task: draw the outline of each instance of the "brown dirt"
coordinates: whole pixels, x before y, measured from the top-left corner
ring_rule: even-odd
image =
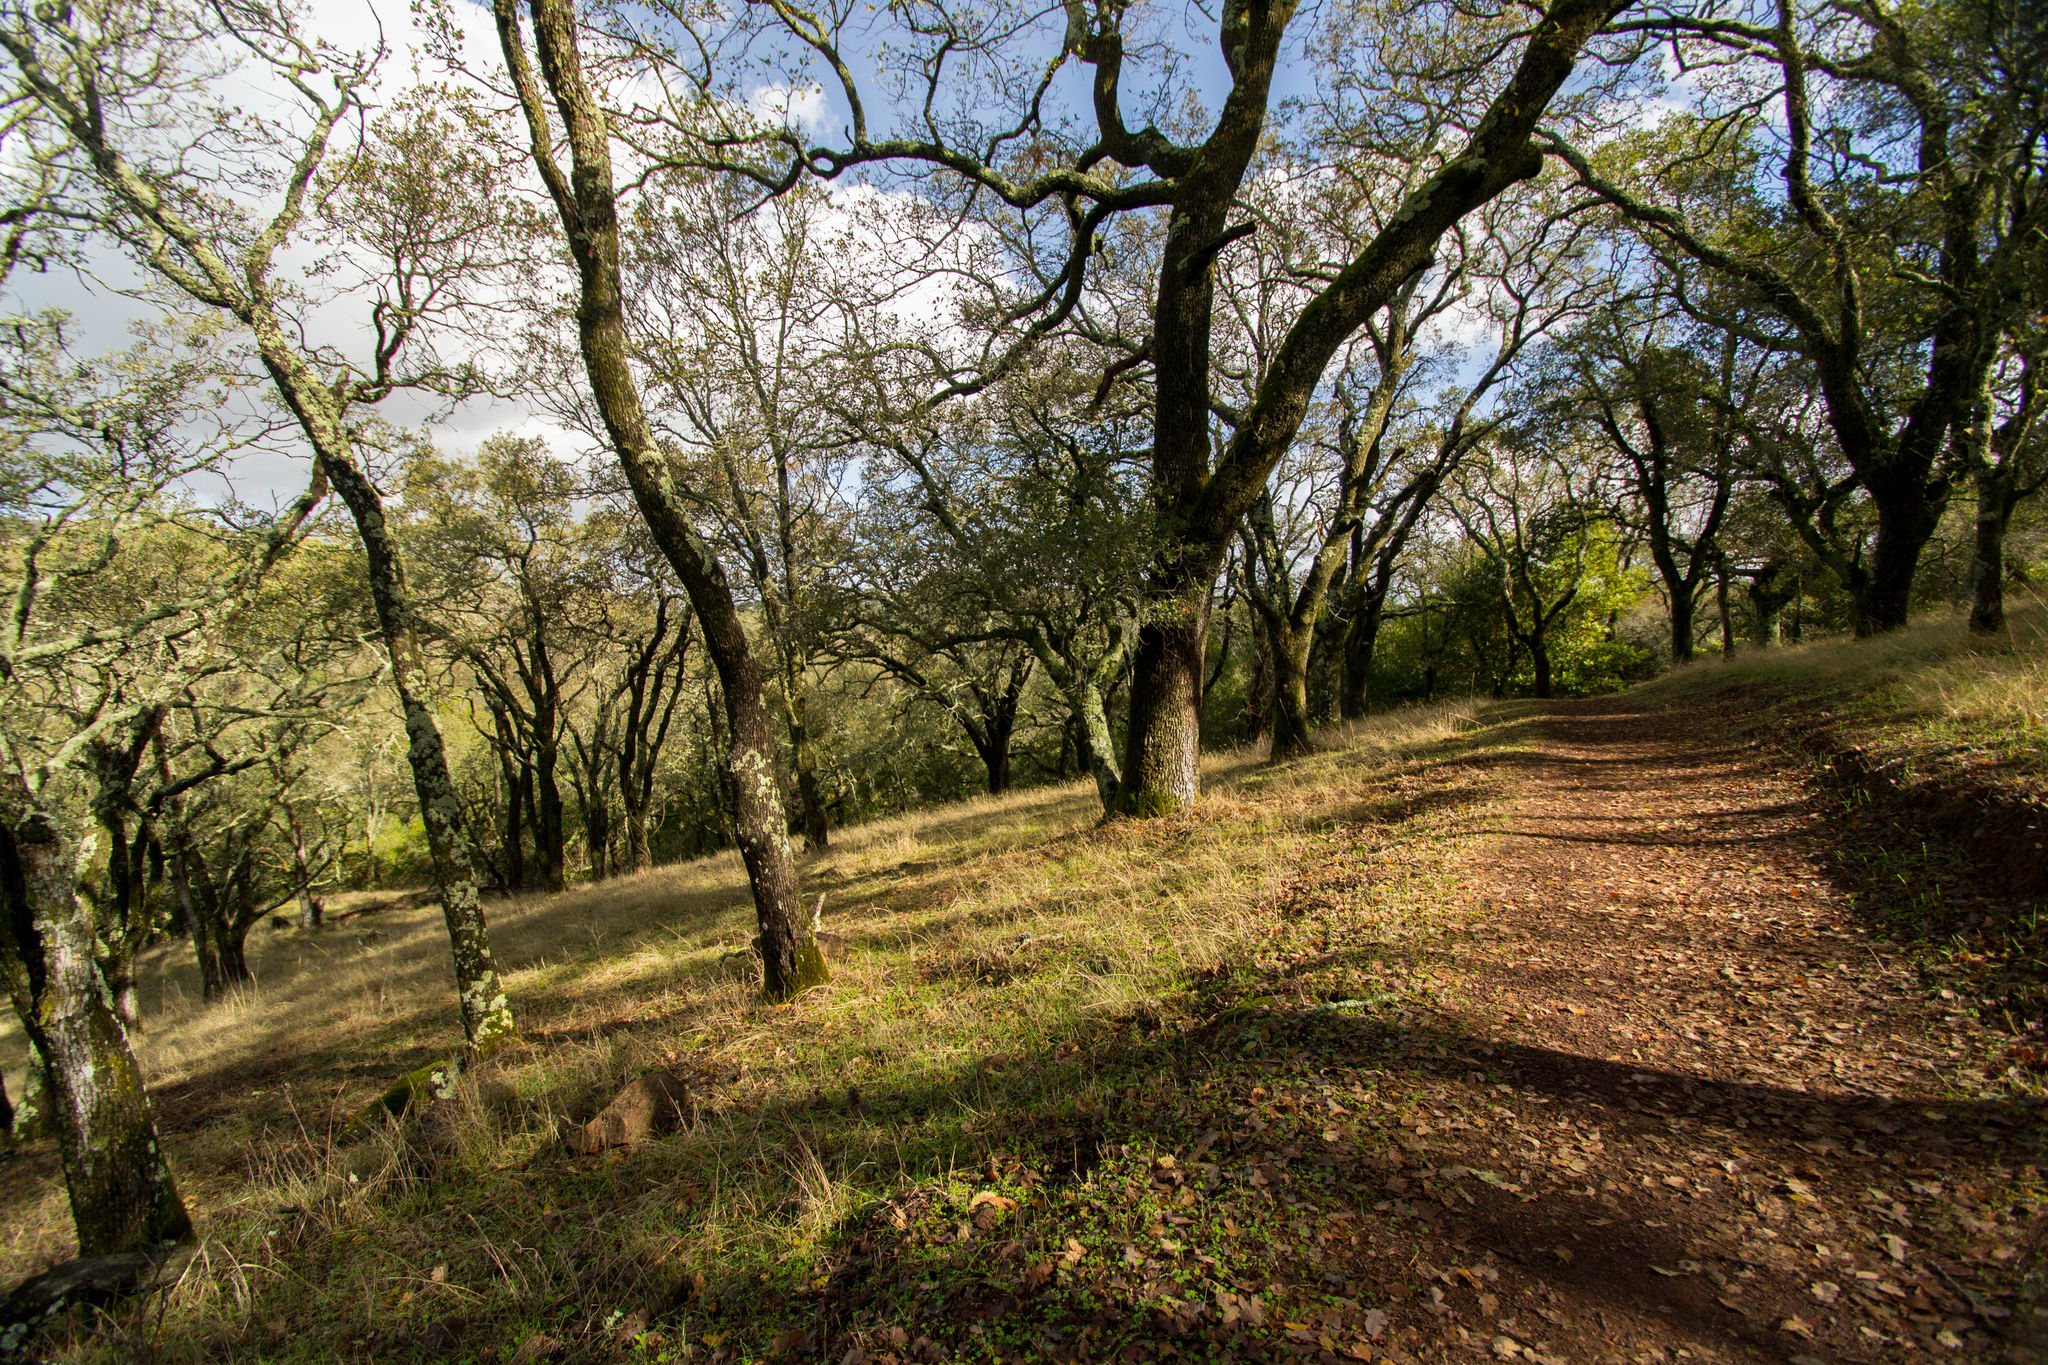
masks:
[[[1390,1180],[1381,1211],[1420,1217],[1419,1263],[1447,1269],[1389,1316],[1421,1346],[1538,1360],[1853,1361],[2004,1358],[2031,1315],[2015,1301],[2040,1194],[2041,1110],[2003,1082],[2005,1044],[1900,952],[1867,934],[1848,898],[1824,877],[1822,807],[1755,748],[1725,741],[1710,717],[1652,713],[1612,700],[1559,704],[1534,722],[1517,799],[1477,892],[1489,911],[1448,932],[1440,983],[1444,1032],[1494,1074],[1437,1082],[1420,1107],[1406,1174]]]

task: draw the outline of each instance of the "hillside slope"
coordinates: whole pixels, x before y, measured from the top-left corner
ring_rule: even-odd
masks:
[[[1861,710],[1853,744],[1905,743],[1933,722],[1878,693],[1945,670],[2039,669],[2039,652],[1972,658],[1935,636],[1894,644],[1896,684],[1832,691],[1785,678],[1856,670],[1822,650],[1688,674],[1617,699],[1396,713],[1282,769],[1218,759],[1202,806],[1183,819],[1097,828],[1085,790],[1038,791],[849,832],[805,873],[850,948],[831,986],[782,1009],[756,1004],[735,951],[747,924],[736,864],[699,864],[498,910],[526,1044],[420,1120],[343,1142],[341,1118],[454,1034],[432,909],[387,908],[315,937],[271,935],[249,998],[202,1012],[176,960],[160,964],[146,1045],[172,1152],[209,1235],[209,1259],[166,1306],[57,1342],[63,1358],[194,1360],[1482,1360],[1996,1359],[2035,1340],[2043,1191],[2039,1036],[2007,1000],[2024,964],[1926,919],[1952,895],[1903,880],[1900,905],[1856,851],[1878,831],[1790,717]],[[688,1081],[695,1115],[684,1131],[631,1149],[573,1157],[554,1134],[655,1065]],[[52,1155],[39,1148],[0,1167],[9,1272],[67,1254]],[[1973,886],[1974,925],[2020,923],[2025,898]],[[2021,799],[2039,732],[2008,744]]]

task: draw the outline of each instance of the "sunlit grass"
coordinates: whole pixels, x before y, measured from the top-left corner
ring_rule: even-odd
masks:
[[[761,1004],[754,965],[738,955],[754,927],[741,865],[728,854],[488,907],[496,949],[526,1038],[494,1075],[513,1103],[487,1102],[473,1086],[434,1139],[436,1180],[495,1182],[555,1153],[555,1121],[583,1117],[635,1072],[664,1063],[707,1078],[700,1122],[647,1158],[659,1166],[601,1192],[620,1238],[667,1239],[655,1262],[672,1266],[678,1190],[687,1186],[690,1256],[772,1256],[834,1222],[861,1191],[972,1159],[1001,1126],[1050,1103],[1039,1079],[1006,1073],[1007,1059],[1078,1051],[1131,1017],[1162,1012],[1191,977],[1225,967],[1257,939],[1265,904],[1296,870],[1330,820],[1369,806],[1403,763],[1474,722],[1463,704],[1407,709],[1324,733],[1324,753],[1273,769],[1248,750],[1207,756],[1205,799],[1181,818],[1101,826],[1092,782],[1016,791],[834,831],[832,848],[803,862],[807,904],[825,895],[824,922],[849,942],[830,986],[781,1009]],[[317,1210],[323,1237],[376,1228],[363,1276],[414,1254],[384,1220],[419,1196],[418,1136],[385,1131],[345,1144],[338,1124],[394,1075],[452,1050],[459,1038],[441,918],[435,905],[373,909],[388,896],[336,896],[332,924],[316,936],[259,925],[250,936],[255,985],[205,1006],[186,944],[154,948],[142,964],[142,1051],[174,1166],[219,1254],[261,1261],[279,1209]],[[16,1171],[0,1274],[22,1273],[71,1252],[60,1182],[30,1189]],[[1084,1069],[1053,1107],[1104,1102]],[[238,1270],[224,1270],[204,1293],[238,1300]],[[826,1146],[809,1145],[817,1106],[835,1116]],[[512,1266],[486,1270],[507,1286],[537,1272]],[[857,1090],[873,1117],[846,1117]],[[18,1060],[20,1039],[10,1032],[0,1046]]]
[[[2011,612],[2006,631],[1996,636],[1973,635],[1961,613],[1932,614],[1906,630],[1870,639],[1833,639],[1772,650],[1744,649],[1729,659],[1701,661],[1646,686],[1646,696],[1663,697],[1738,687],[1749,689],[1762,715],[1774,703],[1809,718],[1819,714],[1839,729],[1841,741],[1882,750],[1923,769],[1998,764],[2014,770],[2003,776],[2032,785],[2048,782],[2048,610],[2038,603],[2021,603]]]

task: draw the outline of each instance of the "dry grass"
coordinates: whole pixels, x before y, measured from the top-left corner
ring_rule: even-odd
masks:
[[[2002,635],[1989,638],[1971,634],[1961,613],[1932,614],[1907,630],[1866,640],[1832,639],[1770,651],[1744,650],[1728,661],[1704,660],[1646,686],[1645,694],[1653,698],[1738,687],[1786,714],[1821,715],[1838,731],[1838,738],[1931,776],[1995,766],[1999,780],[2048,793],[2048,609],[2037,602],[2019,604]]]
[[[781,1009],[760,1004],[752,970],[728,958],[752,935],[751,910],[737,857],[717,857],[490,908],[495,943],[526,1041],[493,1070],[500,1095],[472,1084],[424,1130],[391,1127],[353,1145],[339,1140],[338,1121],[396,1075],[446,1052],[458,1034],[437,908],[364,909],[375,897],[338,898],[333,910],[353,916],[314,936],[259,927],[250,941],[257,986],[207,1007],[179,944],[151,952],[141,970],[146,1027],[139,1041],[175,1168],[207,1234],[211,1269],[178,1293],[161,1341],[228,1337],[315,1359],[320,1343],[269,1337],[307,1311],[328,1325],[575,1299],[659,1297],[696,1266],[771,1263],[818,1239],[874,1194],[974,1163],[1008,1131],[1100,1105],[1120,1081],[1101,1044],[1177,1008],[1191,980],[1228,972],[1266,933],[1267,906],[1336,820],[1373,822],[1406,764],[1475,723],[1470,705],[1405,710],[1326,734],[1323,754],[1274,769],[1243,751],[1209,757],[1204,801],[1179,819],[1099,826],[1092,786],[1042,787],[837,831],[831,850],[804,863],[804,884],[851,946],[829,986]],[[686,1071],[703,1095],[698,1123],[647,1151],[578,1165],[559,1159],[554,1120],[586,1116],[628,1077],[659,1061]],[[0,1275],[21,1274],[71,1252],[68,1219],[49,1146],[0,1168]],[[18,1077],[19,1036],[0,1037]]]

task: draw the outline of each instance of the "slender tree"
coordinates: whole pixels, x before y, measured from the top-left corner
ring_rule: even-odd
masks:
[[[539,72],[521,34],[517,0],[496,0],[494,11],[500,44],[528,125],[532,159],[557,211],[578,279],[577,332],[593,399],[642,517],[690,598],[720,682],[729,737],[727,776],[738,841],[754,894],[765,995],[784,1000],[827,979],[828,971],[803,914],[760,673],[725,571],[689,515],[698,499],[681,486],[656,442],[633,368],[622,281],[619,213],[607,116],[586,76],[570,0],[531,0]],[[549,99],[566,135],[571,165],[566,175],[556,158]]]
[[[501,169],[482,154],[458,117],[419,102],[380,117],[344,156],[335,143],[357,122],[383,54],[343,52],[305,36],[294,11],[253,0],[235,4],[0,8],[0,42],[14,99],[41,115],[16,132],[68,162],[76,181],[68,217],[114,244],[171,293],[243,330],[265,375],[354,523],[363,550],[453,954],[461,1022],[472,1050],[487,1054],[516,1033],[492,954],[459,800],[426,687],[419,621],[384,502],[363,461],[364,408],[401,391],[474,392],[482,381],[473,366],[443,362],[423,334],[461,319],[474,287],[503,273],[508,224]],[[368,363],[309,342],[298,292],[282,278],[287,248],[324,239],[338,248],[326,272],[371,295]],[[296,125],[249,118],[209,102],[209,83],[184,77],[225,60],[276,83],[303,116]]]
[[[201,378],[212,357],[202,348],[195,364],[146,344],[116,365],[82,365],[66,351],[57,326],[23,319],[7,331],[0,395],[8,549],[1,586],[9,603],[0,644],[0,971],[46,1088],[37,1105],[57,1138],[82,1255],[122,1252],[189,1237],[193,1228],[161,1151],[142,1074],[102,965],[109,941],[124,946],[125,924],[97,922],[78,873],[99,863],[91,842],[116,813],[163,710],[183,688],[219,668],[224,644],[267,576],[297,543],[327,490],[320,477],[277,515],[244,527],[209,517],[170,493],[182,480],[222,464],[241,443],[209,434],[205,417],[217,398]],[[211,552],[175,566],[151,557],[162,537],[187,536]]]

